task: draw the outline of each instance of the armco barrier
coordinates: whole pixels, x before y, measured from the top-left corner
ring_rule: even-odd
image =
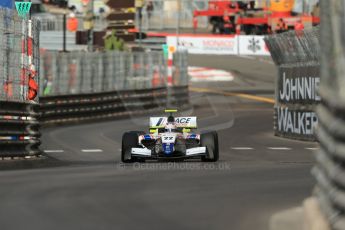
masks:
[[[320,103],[321,99],[319,94],[320,76],[320,71],[319,56],[320,52],[319,37],[319,28],[314,28],[313,30],[297,32],[294,31],[281,34],[272,35],[265,38],[266,43],[271,53],[272,58],[278,67],[278,74],[276,88],[276,99],[274,119],[274,129],[277,136],[301,140],[315,140],[315,131],[318,121],[315,111],[316,105]]]
[[[39,149],[40,141],[40,135],[39,128],[40,126],[38,118],[39,118],[39,113],[38,109],[39,105],[35,103],[25,102],[1,102],[0,105],[0,157],[19,157],[39,155],[41,153]]]
[[[170,87],[171,92],[169,96],[166,87],[162,88],[135,90],[126,90],[110,92],[90,94],[78,95],[54,96],[41,98],[41,110],[42,114],[41,121],[42,125],[59,124],[64,124],[76,122],[80,122],[94,120],[100,120],[141,114],[161,110],[166,107],[171,106],[182,108],[189,104],[189,93],[188,86]]]

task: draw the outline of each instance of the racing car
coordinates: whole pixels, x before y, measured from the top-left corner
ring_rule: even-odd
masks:
[[[199,134],[192,132],[197,129],[197,117],[175,117],[172,115],[178,111],[169,109],[164,111],[170,115],[169,116],[163,117],[150,117],[150,121],[149,134],[142,131],[130,131],[123,134],[122,140],[121,159],[123,163],[143,162],[148,159],[156,160],[163,159],[169,160],[200,159],[206,162],[216,162],[219,158],[218,136],[216,131],[212,131],[204,132]]]

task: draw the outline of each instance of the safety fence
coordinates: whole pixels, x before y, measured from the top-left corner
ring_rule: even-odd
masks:
[[[0,8],[0,85],[2,90],[0,90],[0,101],[17,101],[19,102],[28,101],[29,85],[29,80],[33,78],[37,83],[39,75],[34,73],[39,72],[39,30],[40,26],[39,21],[33,20],[23,20],[22,18],[18,17],[16,12],[8,9]]]
[[[345,228],[345,131],[345,119],[344,115],[345,109],[344,78],[345,62],[344,43],[345,45],[344,28],[344,23],[345,3],[342,1],[321,1],[321,33],[320,38],[321,50],[320,54],[321,70],[321,75],[320,94],[323,102],[318,106],[317,113],[319,120],[317,135],[320,145],[320,150],[317,155],[317,165],[313,168],[313,173],[317,180],[317,187],[315,193],[317,196],[321,209],[328,219],[332,229],[340,230]]]
[[[75,95],[117,91],[124,90],[133,90],[158,88],[167,86],[167,61],[162,52],[99,52],[90,53],[86,52],[72,52],[68,53],[52,52],[42,52],[40,91],[42,96]],[[187,58],[187,52],[180,51],[174,54],[173,71],[174,86],[188,85]]]
[[[82,52],[61,53],[57,52],[44,52],[41,56],[41,79],[40,86],[41,96],[40,101],[42,114],[41,121],[43,125],[77,122],[99,119],[104,119],[146,113],[169,106],[183,107],[189,103],[188,82],[188,70],[187,52],[182,51],[174,53],[173,68],[173,82],[169,83],[167,77],[167,61],[162,52],[140,52],[136,53],[122,52],[96,52],[92,53]]]
[[[17,13],[8,9],[4,9],[0,8],[0,128],[0,157],[27,156],[36,155],[40,153],[39,146],[40,142],[38,102],[37,94],[38,90],[37,86],[39,67],[39,22],[34,20],[27,20],[18,17]]]
[[[81,52],[62,53],[56,52],[45,52],[42,54],[40,91],[42,96],[40,100],[42,111],[42,124],[48,124],[65,123],[115,117],[143,113],[167,106],[168,102],[176,106],[182,106],[188,103],[188,65],[186,52],[178,52],[174,54],[172,87],[167,88],[167,61],[162,52],[140,52],[136,53],[122,52],[97,52],[93,53]]]
[[[142,31],[157,30],[182,28],[189,29],[193,29],[193,14],[194,10],[205,10],[208,8],[208,4],[209,0],[178,0],[180,1],[172,0],[145,0],[142,8],[141,15],[141,24],[139,14],[137,11],[136,18],[136,29],[142,27]],[[198,18],[198,28],[206,28],[208,25],[208,17]]]
[[[275,134],[278,136],[302,140],[315,140],[315,131],[318,121],[315,111],[316,105],[320,103],[321,99],[319,94],[320,74],[320,70],[319,57],[320,53],[319,34],[319,28],[315,28],[310,30],[296,32],[294,31],[281,34],[272,35],[265,38],[266,44],[276,65],[278,66],[278,74],[276,88],[276,99],[274,121],[274,126]]]

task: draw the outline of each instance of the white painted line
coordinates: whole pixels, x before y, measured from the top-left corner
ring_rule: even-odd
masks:
[[[97,152],[103,152],[103,150],[99,149],[82,149],[81,151],[86,153]]]
[[[309,147],[304,149],[309,150],[313,150],[311,151],[319,150],[319,148],[315,148]]]
[[[63,150],[44,150],[44,153],[62,153],[65,151]]]
[[[268,149],[273,150],[291,150],[291,148],[285,147],[268,147]]]
[[[253,148],[249,147],[233,147],[230,149],[237,150],[253,150]]]

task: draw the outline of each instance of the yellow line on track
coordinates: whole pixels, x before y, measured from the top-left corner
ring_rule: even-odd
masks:
[[[203,92],[208,93],[212,93],[220,95],[229,96],[233,96],[243,98],[250,100],[251,100],[268,103],[271,104],[275,104],[275,100],[270,98],[263,97],[251,95],[252,94],[236,93],[226,92],[224,91],[212,89],[202,88],[190,87],[190,90],[194,92],[198,92],[202,93]]]

